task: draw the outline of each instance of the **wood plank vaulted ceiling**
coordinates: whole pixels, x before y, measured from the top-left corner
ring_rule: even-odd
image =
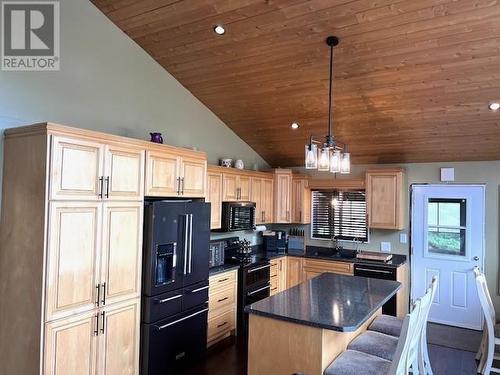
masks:
[[[500,0],[212,0],[93,0],[91,1],[274,167],[303,165],[304,147],[310,134],[324,135],[326,131],[329,51],[324,41],[328,35],[336,35],[342,40],[335,51],[335,137],[349,145],[354,163],[376,163],[487,160],[500,159],[500,112],[490,112],[487,107],[490,101],[500,100]],[[211,28],[218,23],[226,25],[225,36],[216,36]],[[303,126],[293,132],[289,126],[294,119]]]

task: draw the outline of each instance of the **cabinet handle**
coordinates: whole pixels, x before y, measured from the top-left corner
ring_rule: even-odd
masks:
[[[102,326],[100,330],[102,334],[103,333],[104,335],[105,329],[105,312],[104,310],[101,314],[102,318]]]
[[[95,314],[96,326],[94,331],[94,335],[97,336],[98,336],[99,332],[99,314],[97,314],[99,313]]]
[[[217,324],[217,328],[223,327],[223,326],[227,324],[227,321],[226,321],[222,323],[218,325]]]
[[[299,222],[302,222],[302,212],[300,209],[299,214]]]
[[[104,306],[106,303],[106,282],[105,282],[102,284],[103,292],[102,305]]]
[[[106,192],[105,197],[108,198],[109,198],[109,189],[110,181],[110,177],[108,177],[110,176],[106,177]]]
[[[177,187],[176,194],[179,195],[180,195],[180,177],[177,177],[176,182],[177,180]]]
[[[223,282],[229,280],[228,278],[226,278],[218,280],[218,282]]]
[[[97,293],[97,298],[94,305],[99,306],[100,300],[100,284],[98,284],[96,285]]]
[[[104,188],[103,186],[104,182],[104,178],[102,176],[100,177],[99,178],[99,186],[98,197],[102,199],[103,197],[103,192]]]
[[[182,177],[181,179],[180,177],[181,185],[181,195],[184,195],[184,184],[185,186],[184,181],[184,177]]]
[[[224,298],[218,300],[217,302],[222,302],[228,299],[228,297],[224,297]]]
[[[263,209],[262,214],[262,222],[265,222],[265,212]]]

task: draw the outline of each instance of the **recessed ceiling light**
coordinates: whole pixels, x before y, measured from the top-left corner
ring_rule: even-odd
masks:
[[[500,109],[500,103],[496,102],[493,102],[489,104],[488,108],[492,111],[496,111]]]
[[[216,34],[220,35],[224,35],[226,31],[224,27],[221,25],[215,25],[213,29]]]
[[[294,130],[299,128],[300,126],[300,124],[299,123],[294,121],[290,126],[293,130],[294,128]]]

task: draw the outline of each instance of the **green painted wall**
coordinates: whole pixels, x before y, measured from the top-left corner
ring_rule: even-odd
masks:
[[[351,175],[339,176],[339,178],[347,178],[362,177],[367,168],[401,167],[405,169],[406,175],[405,191],[407,192],[407,202],[409,202],[409,190],[411,184],[424,183],[440,183],[440,167],[455,167],[455,183],[470,184],[486,184],[485,251],[485,271],[492,298],[497,310],[500,311],[500,298],[498,294],[499,244],[499,240],[500,174],[500,161],[486,161],[481,162],[434,163],[414,163],[395,165],[359,165],[353,166]],[[399,233],[408,233],[409,204],[407,204],[406,227],[403,231],[379,230],[371,230],[370,237],[370,243],[361,245],[359,249],[374,251],[380,251],[380,242],[385,241],[391,242],[393,253],[409,254],[409,244],[400,244],[399,239]],[[331,241],[313,240],[309,239],[307,244],[322,246],[328,245]],[[318,172],[314,174],[314,178],[327,178],[328,174]],[[345,243],[347,248],[351,243]]]
[[[267,166],[266,162],[166,71],[87,0],[65,0],[60,2],[61,20],[61,70],[56,72],[10,72],[0,71],[0,134],[6,128],[44,121],[48,121],[148,140],[150,130],[164,133],[165,143],[180,146],[195,147],[208,153],[209,163],[216,163],[220,157],[241,158],[249,169],[255,163],[261,167]],[[3,155],[3,141],[0,147],[0,155]]]

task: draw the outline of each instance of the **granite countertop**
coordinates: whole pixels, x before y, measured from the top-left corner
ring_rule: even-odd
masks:
[[[401,282],[368,278],[356,276],[348,276],[330,273],[325,273],[268,298],[264,299],[246,307],[245,311],[249,313],[304,325],[344,332],[351,332],[356,330],[401,288]]]
[[[239,265],[235,264],[223,264],[223,265],[210,268],[209,271],[209,276],[210,276],[221,273],[237,269],[239,268]]]

